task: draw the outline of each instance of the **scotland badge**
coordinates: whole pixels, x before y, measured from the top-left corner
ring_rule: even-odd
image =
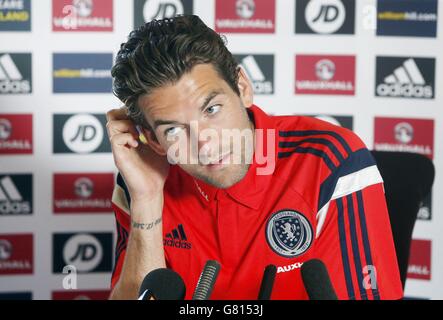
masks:
[[[276,253],[284,257],[293,258],[305,253],[309,248],[313,240],[313,230],[311,225],[307,218],[300,213],[290,209],[284,209],[274,213],[268,221],[266,228],[266,238],[269,245]]]

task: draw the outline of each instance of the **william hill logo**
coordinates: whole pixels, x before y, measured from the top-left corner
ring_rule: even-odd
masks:
[[[192,244],[188,242],[187,237],[182,224],[179,224],[177,228],[174,229],[170,232],[166,234],[164,240],[163,238],[163,242],[164,246],[174,247],[184,249],[190,249],[192,248]]]

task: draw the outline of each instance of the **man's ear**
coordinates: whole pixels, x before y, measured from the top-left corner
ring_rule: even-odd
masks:
[[[253,89],[252,84],[243,68],[239,66],[238,87],[240,94],[240,98],[242,101],[244,106],[248,108],[253,104]]]
[[[155,152],[161,156],[165,156],[167,153],[167,152],[160,144],[155,134],[152,129],[149,129],[143,128],[143,133],[145,136],[148,144]]]

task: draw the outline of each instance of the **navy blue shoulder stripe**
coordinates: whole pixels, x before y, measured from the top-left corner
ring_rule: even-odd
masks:
[[[345,160],[343,156],[333,142],[323,138],[308,138],[303,140],[295,141],[280,141],[279,143],[279,147],[282,148],[294,148],[298,147],[302,144],[307,143],[319,144],[327,146],[331,151],[340,163]]]
[[[330,158],[324,151],[313,148],[310,148],[298,147],[293,150],[288,152],[279,152],[278,155],[279,158],[283,158],[288,157],[295,153],[310,154],[312,154],[319,157],[323,159],[330,170],[332,171],[336,169],[335,165]]]
[[[117,231],[117,243],[115,253],[114,267],[112,275],[113,277],[114,275],[118,261],[122,252],[126,249],[128,236],[128,232],[123,228],[117,220],[116,219]]]
[[[120,173],[121,172],[118,172],[116,180],[117,184],[123,189],[128,203],[128,205],[130,205],[131,197],[130,199],[130,194],[122,176]]]
[[[364,211],[363,195],[361,191],[356,192],[357,199],[358,215],[359,215],[360,225],[365,255],[367,265],[373,265],[373,261],[371,251],[368,233],[367,227],[365,209]],[[380,300],[380,295],[377,287],[371,287],[372,293],[375,300]]]
[[[345,281],[346,286],[349,300],[355,300],[355,293],[353,284],[352,279],[350,263],[350,258],[348,254],[348,250],[346,236],[345,220],[343,199],[340,198],[336,200],[337,206],[338,215],[337,219],[339,234],[340,248],[344,273]]]
[[[357,278],[358,287],[360,294],[362,300],[368,300],[367,294],[363,284],[363,269],[361,255],[359,248],[359,241],[358,239],[356,222],[354,206],[354,200],[352,194],[346,196],[347,204],[347,210],[348,216],[350,237],[351,243],[352,254],[354,259],[354,263],[355,271]]]
[[[320,187],[320,193],[318,203],[318,211],[331,199],[336,185],[339,178],[347,175],[361,170],[368,167],[375,165],[376,163],[372,155],[368,149],[362,148],[350,154],[348,158],[338,167],[332,171],[328,178],[324,181]]]
[[[352,151],[345,139],[340,135],[337,133],[333,131],[317,130],[306,130],[304,131],[279,131],[279,136],[282,137],[302,137],[320,135],[326,135],[334,137],[342,146],[348,154],[352,153]]]

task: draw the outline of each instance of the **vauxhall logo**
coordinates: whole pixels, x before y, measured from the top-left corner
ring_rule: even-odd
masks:
[[[67,31],[71,30],[86,31],[112,31],[113,23],[112,4],[110,7],[108,1],[90,0],[59,0],[53,2],[53,31]]]
[[[74,184],[74,188],[75,194],[81,198],[89,198],[92,194],[94,189],[94,185],[91,179],[90,179],[86,177],[82,177],[82,178],[77,179]]]
[[[0,275],[25,274],[33,274],[33,234],[22,234],[4,235],[3,233],[0,237]]]
[[[255,4],[254,0],[238,0],[236,3],[236,12],[238,16],[245,19],[249,19],[254,15],[255,11]]]
[[[4,261],[9,259],[11,257],[12,253],[12,246],[10,242],[8,240],[4,239],[0,239],[0,261]]]
[[[0,140],[5,140],[9,138],[12,132],[12,127],[11,123],[8,119],[0,118]]]

